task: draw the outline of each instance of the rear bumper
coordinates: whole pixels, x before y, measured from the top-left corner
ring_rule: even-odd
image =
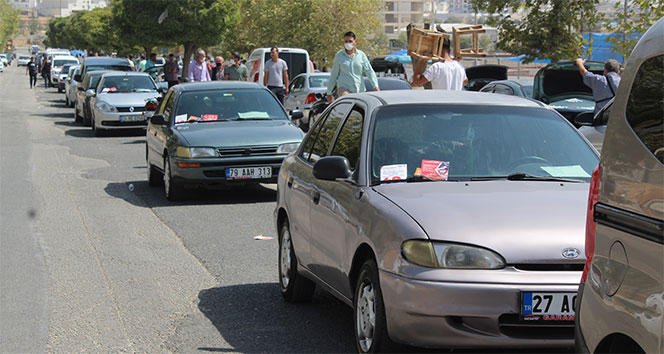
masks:
[[[547,291],[576,292],[577,285],[565,285],[557,284],[545,285],[441,282],[414,280],[381,270],[380,281],[385,307],[388,332],[392,340],[399,342],[422,347],[486,348],[537,348],[550,347],[571,348],[574,344],[574,333],[573,324],[569,321],[562,323],[529,323],[519,320],[521,291]]]

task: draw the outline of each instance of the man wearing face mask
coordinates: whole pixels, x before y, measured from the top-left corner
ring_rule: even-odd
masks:
[[[332,91],[337,87],[337,93],[339,97],[351,93],[365,92],[366,88],[364,84],[363,74],[367,76],[375,90],[379,91],[378,83],[376,75],[365,53],[356,48],[356,35],[352,32],[347,32],[344,36],[344,49],[340,51],[335,55],[334,62],[327,89],[327,98],[329,102],[333,101]]]
[[[211,78],[213,81],[220,80],[224,80],[224,75],[225,69],[223,65],[224,61],[224,58],[218,55],[215,59],[215,65],[212,69],[211,72]]]
[[[246,66],[241,63],[240,55],[236,52],[232,53],[231,65],[226,68],[225,80],[248,81],[248,70]]]

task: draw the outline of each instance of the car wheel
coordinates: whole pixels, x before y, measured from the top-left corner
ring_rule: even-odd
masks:
[[[91,124],[91,120],[89,115],[87,111],[87,110],[84,109],[83,120],[84,127],[85,126],[90,126]]]
[[[170,164],[170,159],[168,155],[164,159],[164,176],[163,178],[165,194],[166,198],[171,201],[175,201],[180,199],[182,194],[182,187],[174,181],[173,182]]]
[[[281,293],[284,299],[289,302],[302,302],[311,300],[315,289],[315,283],[308,279],[300,275],[297,271],[297,261],[294,250],[292,246],[292,241],[288,222],[286,220],[280,228],[279,237],[279,281]]]
[[[63,92],[63,91],[58,85],[58,91],[56,92],[61,93]]]
[[[65,95],[65,100],[66,106],[71,107],[69,99],[67,95]]]
[[[388,335],[387,330],[384,306],[379,282],[378,269],[375,260],[369,259],[362,266],[357,281],[353,300],[355,337],[357,350],[360,353],[374,353],[381,352],[393,345]]]
[[[80,123],[82,122],[82,118],[78,110],[78,108],[79,107],[75,106],[75,113],[74,111],[75,118],[74,116],[75,120],[76,123]]]

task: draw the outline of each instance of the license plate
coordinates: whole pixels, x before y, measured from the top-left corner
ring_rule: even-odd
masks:
[[[272,177],[272,171],[271,167],[245,167],[241,168],[226,168],[226,179],[266,179]]]
[[[144,115],[132,115],[128,116],[120,116],[120,121],[123,122],[138,122],[146,120],[144,119],[146,118],[142,116]]]
[[[522,299],[521,315],[523,320],[540,321],[538,320],[551,321],[570,321],[574,320],[575,310],[576,293],[542,292],[522,292]]]

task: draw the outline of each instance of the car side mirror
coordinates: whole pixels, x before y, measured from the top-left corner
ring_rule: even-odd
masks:
[[[88,97],[92,97],[96,95],[94,90],[90,89],[89,88],[86,92],[85,90],[85,96]]]
[[[77,86],[77,89],[80,91],[85,91],[84,87],[82,86]]]
[[[303,112],[300,110],[292,110],[290,113],[291,120],[295,120],[302,119],[304,116]]]
[[[167,123],[163,114],[154,114],[150,119],[150,123],[156,125],[166,125]]]
[[[320,159],[314,164],[313,171],[314,176],[318,179],[333,181],[337,179],[348,179],[352,174],[350,170],[349,161],[344,156],[328,156]]]
[[[81,76],[82,75],[78,74],[74,76],[74,80],[78,82],[82,81],[81,80]]]
[[[574,119],[574,123],[579,126],[592,126],[594,121],[594,112],[590,111],[586,112],[582,112],[576,115]]]

